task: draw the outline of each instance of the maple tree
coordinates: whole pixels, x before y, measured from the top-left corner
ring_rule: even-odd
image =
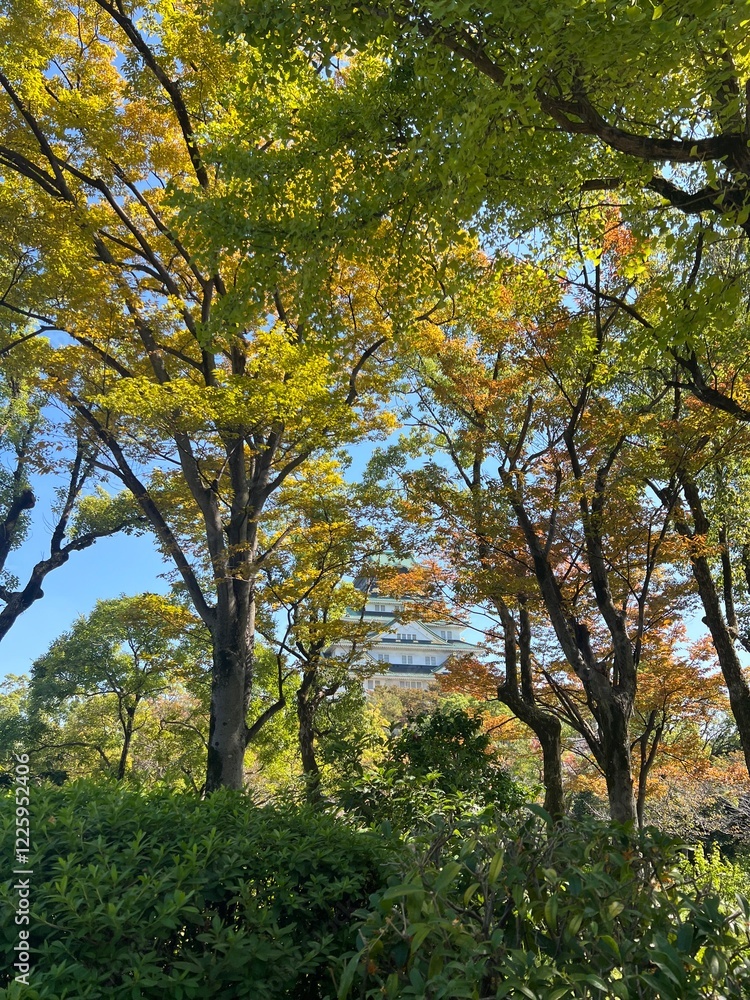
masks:
[[[415,359],[411,419],[434,435],[434,446],[446,453],[449,465],[433,462],[422,472],[402,471],[416,509],[426,496],[442,521],[438,534],[453,553],[454,565],[480,600],[492,603],[502,622],[506,641],[506,681],[499,691],[513,711],[538,710],[545,722],[551,714],[536,702],[529,664],[529,627],[522,617],[519,632],[507,606],[518,599],[521,613],[532,592],[581,688],[583,702],[595,721],[593,728],[549,671],[546,676],[605,775],[613,819],[634,820],[630,725],[635,703],[638,667],[657,604],[676,600],[676,590],[662,567],[671,563],[671,515],[676,499],[647,486],[648,473],[656,467],[663,474],[657,433],[663,385],[647,373],[634,377],[628,359],[629,316],[615,290],[624,281],[623,253],[612,252],[614,263],[606,257],[592,265],[581,255],[575,280],[542,284],[542,274],[534,272],[533,299],[529,299],[531,273],[505,268],[503,289],[492,273],[489,292],[476,291],[447,318],[434,317],[432,350]],[[559,722],[549,754],[560,804]],[[522,671],[516,674],[515,658],[520,647]],[[575,305],[561,298],[572,288]],[[466,564],[467,539],[474,556]],[[586,294],[578,297],[577,286],[584,283]]]
[[[663,482],[654,485],[664,498],[671,489],[674,500],[674,530],[682,541],[682,550],[675,553],[677,563],[689,568],[728,693],[732,714],[737,726],[747,769],[750,774],[750,680],[742,661],[742,649],[748,649],[745,625],[747,594],[744,567],[747,542],[747,521],[745,516],[747,433],[745,424],[682,392],[679,382],[672,381],[670,388],[672,406],[661,425],[662,450],[665,463],[674,471],[674,480],[670,488]]]
[[[356,577],[358,568],[383,545],[366,515],[376,508],[377,498],[364,490],[347,487],[335,462],[320,459],[315,466],[315,492],[313,496],[305,483],[290,476],[278,498],[286,519],[293,510],[296,524],[286,544],[265,561],[261,575],[262,599],[272,616],[259,630],[277,659],[278,699],[265,710],[271,714],[286,707],[285,683],[291,676],[298,676],[294,698],[300,753],[308,801],[319,802],[321,771],[316,745],[327,727],[325,715],[333,699],[362,698],[362,685],[368,671],[366,651],[375,638],[371,624],[363,616],[369,593],[354,586],[347,578]]]
[[[712,736],[716,718],[726,711],[728,704],[709,637],[688,645],[684,624],[664,617],[645,635],[643,654],[639,668],[637,693],[629,726],[635,784],[636,811],[639,827],[651,822],[664,798],[677,786],[701,799],[701,787],[714,783],[726,788],[726,769],[712,751]],[[582,738],[581,717],[590,725],[594,722],[573,672],[564,661],[549,659],[550,643],[545,640],[550,628],[537,616],[531,627],[536,639],[528,654],[530,661],[526,684],[532,685],[535,702],[561,725],[561,801],[583,791],[606,796],[606,785],[603,772]],[[499,620],[496,636],[489,635],[490,652],[481,660],[471,656],[451,664],[440,680],[440,691],[464,694],[486,709],[493,700],[503,700],[505,633]],[[522,736],[509,718],[491,718],[488,728],[506,747],[509,741],[516,759]],[[550,812],[550,794],[546,794],[545,809]],[[523,713],[513,713],[522,721]],[[735,776],[728,784],[738,783]]]
[[[655,790],[668,780],[670,771],[679,770],[698,780],[711,766],[709,736],[713,720],[727,705],[721,674],[716,668],[715,658],[709,640],[687,645],[684,625],[666,618],[648,637],[645,647],[633,722],[633,738],[636,750],[638,824],[643,825],[648,795],[658,799]],[[656,782],[648,783],[652,774],[656,776]]]
[[[700,797],[700,787],[714,781],[725,783],[711,747],[711,736],[715,718],[726,711],[728,703],[709,636],[698,642],[688,643],[685,627],[679,619],[671,619],[669,603],[659,612],[658,598],[654,603],[655,620],[645,635],[639,665],[637,690],[629,725],[638,826],[652,822],[661,801],[677,783]],[[606,780],[601,763],[591,751],[585,729],[595,721],[580,685],[566,662],[553,659],[545,664],[536,659],[535,679],[542,699],[566,726],[566,788],[571,793],[592,792],[597,796],[606,794]]]

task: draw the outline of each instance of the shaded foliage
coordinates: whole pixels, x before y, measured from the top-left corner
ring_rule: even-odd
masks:
[[[378,883],[382,849],[372,837],[353,831],[332,817],[290,808],[258,808],[246,795],[220,793],[207,800],[161,792],[149,795],[83,782],[61,789],[33,788],[32,803],[34,894],[29,927],[33,969],[33,989],[11,982],[17,931],[13,918],[17,900],[7,881],[0,896],[4,996],[45,1000],[203,998],[262,1000],[313,1000],[334,994],[328,967],[342,951],[355,945],[350,916]],[[3,808],[2,855],[12,857],[13,810]]]
[[[524,790],[499,763],[491,747],[491,737],[483,730],[481,716],[475,717],[460,709],[437,710],[429,714],[420,714],[408,722],[401,731],[389,738],[376,767],[358,769],[343,783],[338,797],[342,806],[371,824],[385,823],[404,835],[413,828],[421,828],[431,814],[459,815],[472,813],[490,804],[502,811],[514,810],[524,801]]]
[[[582,998],[686,1000],[745,995],[750,985],[750,905],[745,899],[729,912],[710,888],[701,888],[669,871],[678,857],[676,843],[650,829],[634,839],[621,827],[589,820],[554,828],[535,819],[510,824],[492,815],[484,819],[439,826],[419,845],[415,858],[372,899],[369,910],[361,914],[361,949],[351,957],[340,982],[339,997],[395,998],[524,997],[535,1000]],[[700,886],[710,884],[701,874]]]

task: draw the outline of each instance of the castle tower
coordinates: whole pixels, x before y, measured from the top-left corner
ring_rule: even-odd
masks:
[[[370,692],[381,686],[424,690],[430,688],[448,660],[456,654],[473,652],[477,647],[463,639],[464,626],[452,621],[427,623],[416,617],[403,618],[404,597],[392,597],[381,591],[376,579],[363,573],[355,581],[355,586],[369,596],[361,619],[372,625],[373,642],[368,652],[362,655],[369,661],[367,665],[372,672],[364,682],[365,690]],[[400,559],[397,563],[392,556],[380,557],[379,566],[384,558],[400,572],[407,572],[415,566],[413,559]]]

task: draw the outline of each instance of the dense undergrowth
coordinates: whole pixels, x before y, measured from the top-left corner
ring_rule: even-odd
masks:
[[[32,1000],[186,1000],[204,998],[263,1000],[332,1000],[350,998],[588,998],[686,1000],[750,997],[750,907],[734,890],[748,890],[748,870],[710,855],[688,856],[678,844],[651,830],[637,836],[596,820],[552,826],[535,806],[503,815],[492,809],[474,811],[459,799],[430,800],[407,834],[395,832],[392,821],[368,830],[360,817],[290,806],[258,806],[246,795],[222,792],[205,801],[161,791],[148,794],[83,782],[59,788],[33,788],[30,935],[32,969],[28,986],[13,981],[16,895],[13,878],[5,878],[0,899],[4,996]],[[5,798],[2,829],[2,856],[13,858],[13,800]]]
[[[85,782],[63,787],[33,789],[31,917],[32,989],[12,985],[6,996],[49,1000],[237,998],[251,1000],[311,1000],[332,995],[331,970],[340,954],[354,946],[353,913],[381,883],[384,848],[373,835],[355,830],[329,816],[292,808],[258,808],[244,795],[221,792],[204,801],[187,795],[143,794]],[[6,977],[13,967],[12,949],[18,937],[13,915],[16,903],[12,880],[3,883],[0,920]],[[2,857],[12,858],[12,807],[6,798],[2,836]]]
[[[361,917],[360,950],[349,959],[339,997],[526,998],[533,1000],[588,998],[687,1000],[750,997],[750,906],[740,897],[722,900],[715,888],[712,873],[747,884],[740,867],[705,858],[698,872],[682,853],[680,845],[652,828],[634,836],[619,826],[592,821],[552,825],[539,810],[508,820],[473,817],[446,824],[414,840],[411,863],[404,866],[403,876],[378,891]]]

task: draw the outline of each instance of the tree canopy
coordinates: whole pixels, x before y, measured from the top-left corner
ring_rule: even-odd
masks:
[[[316,262],[317,295],[275,234],[248,242],[210,224],[214,207],[231,195],[234,215],[244,219],[244,203],[226,183],[218,152],[249,90],[254,96],[252,149],[269,166],[286,156],[285,138],[267,133],[265,124],[285,108],[289,92],[264,86],[264,68],[251,48],[229,53],[211,33],[198,5],[152,5],[137,12],[94,0],[81,6],[62,3],[20,19],[17,9],[7,11],[8,30],[0,76],[2,103],[3,234],[12,258],[2,305],[21,327],[7,348],[19,347],[29,336],[56,330],[55,348],[45,362],[46,385],[72,410],[98,455],[96,466],[131,492],[213,638],[214,666],[209,786],[241,785],[244,750],[252,730],[246,717],[253,682],[254,581],[263,559],[292,526],[282,524],[265,551],[259,543],[260,520],[286,478],[322,449],[334,449],[389,425],[378,407],[388,388],[388,372],[372,365],[393,338],[394,321],[379,293],[380,280],[354,257]],[[273,217],[271,197],[250,200]],[[316,76],[293,86],[310,97]],[[444,294],[433,280],[432,296]]]
[[[613,816],[634,819],[649,771],[671,733],[670,697],[658,672],[702,677],[696,660],[679,656],[676,621],[700,605],[750,768],[750,691],[743,662],[750,543],[745,516],[747,422],[746,92],[748,52],[742,11],[728,5],[618,3],[481,8],[467,2],[344,6],[257,0],[205,5],[61,0],[44,9],[16,1],[4,8],[5,40],[0,62],[0,190],[3,441],[11,460],[0,482],[2,566],[23,535],[33,462],[56,476],[67,470],[50,550],[27,587],[3,582],[1,622],[40,596],[42,576],[103,533],[148,526],[172,569],[172,580],[211,638],[207,790],[244,785],[246,748],[268,724],[297,732],[305,771],[318,776],[319,714],[346,716],[339,690],[355,688],[372,630],[343,613],[364,603],[347,578],[374,547],[412,547],[442,564],[456,601],[491,609],[502,652],[496,694],[540,742],[549,813],[564,813],[563,743],[572,729],[605,779]],[[374,457],[358,491],[345,483],[348,450],[391,435],[399,420],[412,426],[402,441]]]

